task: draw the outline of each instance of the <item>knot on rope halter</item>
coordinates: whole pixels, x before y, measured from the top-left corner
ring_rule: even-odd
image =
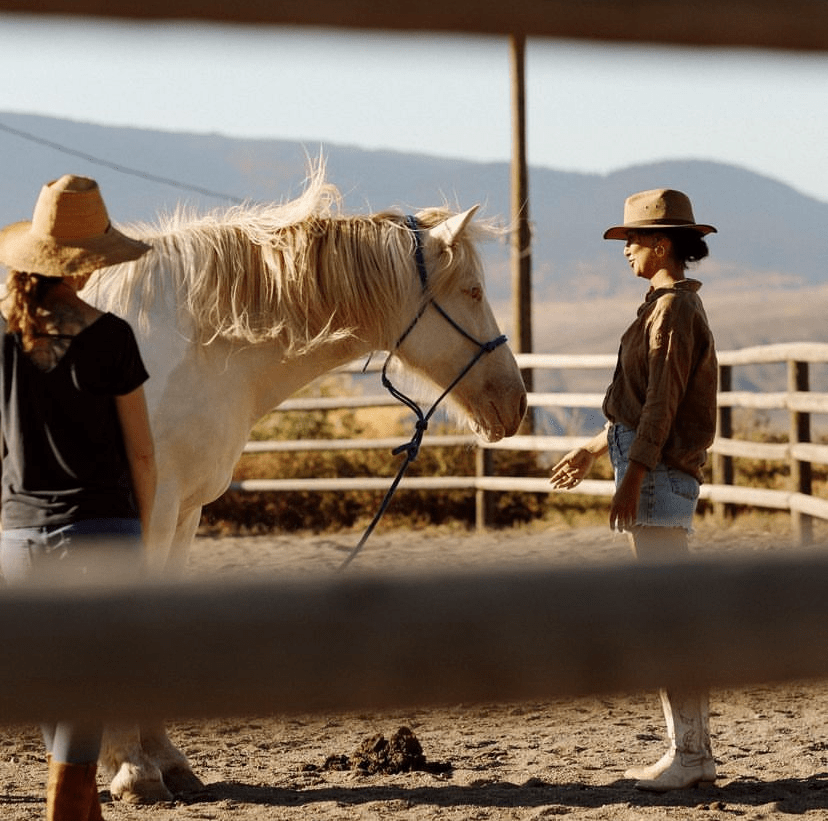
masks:
[[[406,452],[408,462],[414,461],[418,455],[423,436],[428,427],[428,419],[421,418],[416,421],[414,433],[410,441],[398,446],[390,452],[395,456]]]
[[[485,343],[480,343],[481,353],[487,353],[491,352],[507,341],[507,337],[503,334],[498,337]]]

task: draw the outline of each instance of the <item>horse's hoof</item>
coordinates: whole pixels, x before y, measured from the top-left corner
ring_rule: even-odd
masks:
[[[114,779],[110,787],[112,799],[131,804],[149,804],[174,801],[174,797],[162,780],[148,779],[142,779],[121,785],[117,784],[118,779]]]
[[[183,767],[173,767],[163,772],[163,778],[165,786],[174,794],[191,793],[203,790],[205,785],[189,768]]]

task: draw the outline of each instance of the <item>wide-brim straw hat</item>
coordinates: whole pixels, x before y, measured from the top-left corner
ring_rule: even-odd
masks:
[[[152,247],[141,241],[128,237],[113,227],[96,181],[87,177],[65,175],[42,187],[34,209],[32,220],[11,224],[0,230],[0,263],[13,270],[50,276],[68,277],[84,275],[100,268],[137,259]]]
[[[623,224],[607,229],[603,235],[604,239],[617,239],[626,240],[628,231],[636,229],[671,229],[678,228],[693,229],[703,235],[716,232],[716,228],[710,225],[696,223],[689,197],[680,191],[669,189],[653,189],[633,194],[625,200]]]

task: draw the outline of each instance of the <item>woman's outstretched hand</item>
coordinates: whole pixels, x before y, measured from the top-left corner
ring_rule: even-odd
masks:
[[[576,448],[565,455],[552,469],[550,475],[550,482],[555,489],[571,489],[578,485],[589,473],[595,461],[595,455],[585,448]]]

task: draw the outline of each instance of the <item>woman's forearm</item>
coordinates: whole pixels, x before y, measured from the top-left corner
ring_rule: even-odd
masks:
[[[143,388],[139,388],[129,394],[116,397],[116,401],[133,488],[145,538],[148,533],[156,493],[157,475],[154,446]]]

